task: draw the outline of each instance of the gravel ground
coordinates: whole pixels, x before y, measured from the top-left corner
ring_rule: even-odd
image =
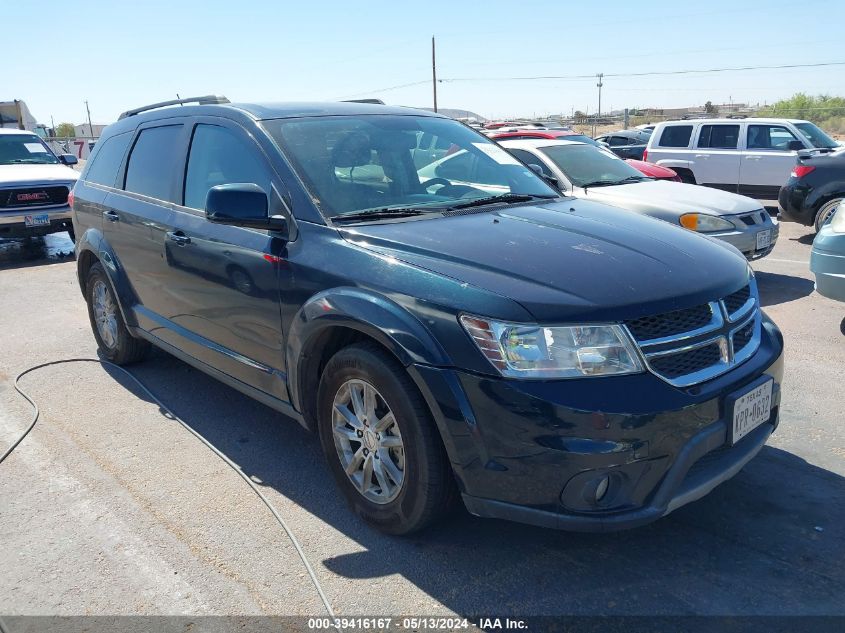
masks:
[[[845,365],[845,339],[838,329],[845,307],[816,295],[807,264],[812,236],[804,227],[784,223],[778,245],[769,257],[754,264],[766,309],[785,331],[787,362],[780,427],[767,448],[733,480],[655,524],[634,531],[605,535],[571,534],[470,517],[463,511],[424,534],[401,540],[377,534],[352,515],[336,493],[314,438],[290,421],[161,352],[132,371],[182,417],[244,469],[280,509],[298,535],[338,614],[769,614],[845,614],[845,434],[842,426],[845,397],[835,384]],[[93,363],[49,367],[23,380],[44,411],[38,427],[0,468],[0,613],[9,615],[322,614],[322,607],[291,544],[258,499],[226,465],[117,376]],[[30,365],[64,357],[96,356],[85,307],[77,286],[70,242],[62,234],[24,244],[0,242],[0,341],[0,446],[6,446],[25,426],[31,412],[10,386],[14,375]]]

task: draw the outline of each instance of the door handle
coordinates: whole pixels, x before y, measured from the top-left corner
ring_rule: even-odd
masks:
[[[118,215],[113,209],[107,210],[109,211],[104,211],[102,214],[104,218],[112,222],[116,222],[120,219]]]
[[[177,231],[175,232],[167,232],[166,235],[169,240],[172,241],[181,246],[183,246],[191,243],[191,238],[187,236],[181,231]]]
[[[705,159],[709,159],[710,155],[706,154],[697,154],[696,153],[695,158]]]
[[[760,160],[764,157],[760,156],[745,156],[746,160]]]

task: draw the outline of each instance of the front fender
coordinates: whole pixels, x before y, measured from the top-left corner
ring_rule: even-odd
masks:
[[[417,318],[397,303],[380,294],[354,287],[341,287],[324,291],[315,295],[300,308],[294,317],[287,337],[286,356],[288,371],[288,381],[292,403],[297,410],[302,410],[303,370],[312,346],[328,328],[340,326],[358,331],[376,340],[395,355],[403,365],[417,364],[447,366],[451,364],[448,355],[439,343]]]
[[[90,266],[89,257],[93,256],[101,263],[109,279],[114,293],[118,300],[118,306],[125,323],[130,327],[139,326],[133,312],[126,308],[137,304],[137,297],[113,249],[100,229],[96,228],[88,228],[78,240],[76,246],[77,268],[77,275],[80,286],[84,295],[87,273]]]

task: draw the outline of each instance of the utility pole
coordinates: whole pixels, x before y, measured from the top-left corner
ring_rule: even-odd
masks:
[[[603,73],[598,73],[597,75],[598,81],[597,85],[598,89],[598,109],[596,119],[600,118],[601,112],[601,91],[603,84],[602,80],[603,76]],[[596,124],[594,120],[593,132],[593,136],[595,136]]]
[[[436,63],[435,40],[434,36],[432,36],[431,44],[432,56],[432,76],[433,98],[433,108],[435,113],[439,112],[438,111],[437,98],[437,84]]]
[[[94,137],[93,131],[93,127],[91,121],[90,109],[89,108],[88,101],[86,100],[85,102],[88,120],[89,126],[89,133],[91,137]]]

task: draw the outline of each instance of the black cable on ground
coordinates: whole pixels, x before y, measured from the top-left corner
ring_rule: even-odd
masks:
[[[71,358],[47,362],[29,368],[19,373],[14,380],[14,389],[31,405],[33,412],[31,422],[26,429],[0,457],[0,464],[6,459],[34,428],[40,416],[40,410],[37,404],[19,385],[20,379],[26,375],[42,368],[64,364],[86,362],[96,363],[102,366],[114,368],[129,378],[144,393],[164,411],[168,417],[177,422],[194,436],[236,472],[244,480],[270,511],[285,532],[307,571],[328,615],[334,619],[334,613],[318,579],[299,542],[290,528],[277,510],[257,486],[241,468],[194,429],[180,418],[147,388],[139,379],[126,369],[109,361],[93,358]],[[0,633],[3,627],[0,623]]]

